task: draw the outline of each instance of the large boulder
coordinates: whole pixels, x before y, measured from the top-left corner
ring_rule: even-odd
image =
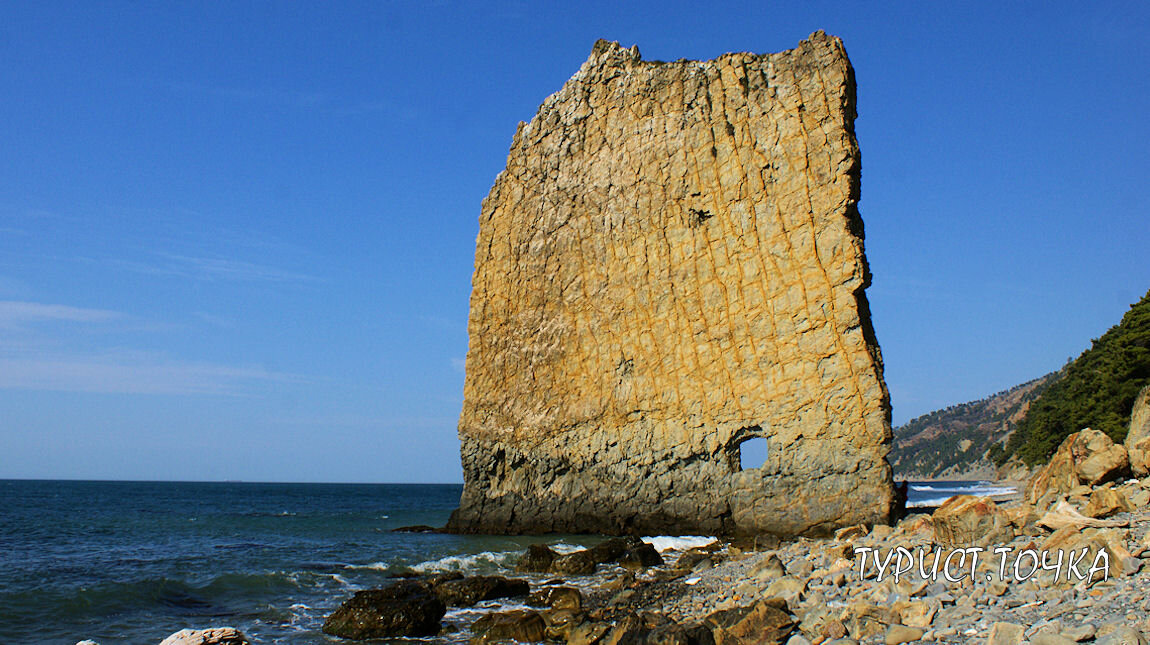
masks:
[[[1107,487],[1093,489],[1087,505],[1083,511],[1084,515],[1094,518],[1105,518],[1118,513],[1132,511],[1134,507],[1123,492]]]
[[[934,512],[932,517],[934,542],[941,545],[950,547],[969,546],[986,546],[1010,541],[1014,536],[1010,517],[1005,513],[989,498],[966,495],[959,495],[950,498]]]
[[[525,580],[504,578],[499,576],[472,576],[439,584],[434,587],[435,594],[448,606],[461,607],[469,607],[480,601],[527,595],[529,591],[529,585]]]
[[[661,565],[665,562],[653,545],[645,542],[630,548],[618,558],[620,565],[631,570],[640,570]]]
[[[472,626],[473,635],[470,641],[473,645],[483,645],[500,641],[539,642],[545,640],[546,622],[538,612],[522,610],[515,610],[506,612],[488,614],[478,619]]]
[[[1141,390],[1135,401],[1131,415],[1131,421],[1125,441],[1125,446],[1128,452],[1130,465],[1134,475],[1141,478],[1150,475],[1150,385]]]
[[[160,645],[251,645],[246,636],[238,630],[232,627],[219,627],[200,630],[190,629],[184,629],[169,636],[162,641]]]
[[[546,606],[558,610],[572,610],[577,612],[582,610],[582,595],[580,591],[573,587],[559,586],[561,587],[548,587],[531,594],[528,601],[530,604]]]
[[[530,545],[525,553],[519,561],[517,565],[516,570],[520,572],[534,572],[543,573],[549,571],[554,560],[559,557],[557,553],[545,545]]]
[[[595,572],[597,564],[596,560],[592,553],[588,550],[581,550],[556,557],[553,561],[551,567],[552,572],[573,575],[589,575]]]
[[[1115,444],[1109,436],[1100,431],[1087,428],[1070,435],[1063,441],[1047,465],[1040,469],[1031,480],[1027,488],[1026,495],[1028,503],[1035,504],[1049,494],[1065,494],[1081,485],[1093,486],[1117,479],[1129,472],[1129,460],[1124,446]]]
[[[438,633],[441,619],[446,612],[446,605],[426,584],[408,580],[385,588],[357,592],[352,598],[344,602],[325,622],[322,629],[327,634],[357,640],[419,636],[432,636]]]
[[[627,536],[629,537],[620,537],[610,538],[596,545],[589,550],[591,556],[598,563],[606,563],[618,561],[628,550],[642,543],[638,538]]]

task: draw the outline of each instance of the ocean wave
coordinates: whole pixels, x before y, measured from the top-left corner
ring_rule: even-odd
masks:
[[[673,551],[682,551],[711,544],[718,539],[714,537],[702,536],[655,536],[653,537],[642,537],[643,541],[652,545],[658,552]]]
[[[504,569],[520,556],[520,552],[497,552],[486,551],[467,555],[453,555],[420,563],[410,567],[414,571],[420,573],[431,573],[457,571],[464,572],[470,572],[478,570]]]
[[[563,542],[559,542],[559,543],[548,545],[548,548],[561,555],[565,555],[582,550],[587,547],[571,544]]]

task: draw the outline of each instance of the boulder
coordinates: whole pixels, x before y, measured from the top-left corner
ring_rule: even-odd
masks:
[[[1083,511],[1084,515],[1093,518],[1105,518],[1121,512],[1129,512],[1133,510],[1133,506],[1123,493],[1112,488],[1105,487],[1093,490],[1088,503]]]
[[[558,610],[567,610],[582,611],[582,594],[578,589],[571,587],[548,587],[535,592],[530,595],[528,602],[533,605],[542,605]]]
[[[665,562],[654,546],[648,543],[640,543],[642,544],[629,548],[619,559],[619,564],[625,568],[632,570],[639,570],[661,565]]]
[[[603,622],[584,622],[575,626],[568,632],[567,639],[567,645],[595,645],[601,642],[605,635],[612,630],[612,624]]]
[[[924,630],[918,628],[895,624],[888,627],[885,636],[884,641],[886,645],[901,645],[905,643],[910,643],[918,640],[924,635]]]
[[[446,606],[425,583],[407,580],[383,589],[376,589],[357,592],[352,598],[344,602],[324,623],[323,630],[327,634],[357,640],[436,635],[440,628],[440,621],[446,611]]]
[[[1093,645],[1147,645],[1147,640],[1140,630],[1126,625],[1121,625],[1111,632],[1098,638]]]
[[[1127,449],[1131,468],[1134,475],[1140,478],[1150,475],[1150,385],[1142,389],[1136,399],[1132,410],[1130,423],[1124,445]]]
[[[769,553],[751,568],[750,575],[760,580],[772,580],[783,577],[787,572],[780,558],[774,553]],[[849,548],[844,550],[850,550],[853,558],[853,549]]]
[[[582,550],[571,553],[558,556],[552,561],[551,568],[551,572],[573,575],[589,575],[594,573],[596,569],[597,563],[594,557],[589,550]]]
[[[629,549],[639,545],[641,542],[638,538],[630,537],[617,537],[615,538],[610,538],[594,546],[589,549],[590,554],[597,563],[606,563],[618,561]]]
[[[993,625],[986,642],[987,645],[1017,645],[1021,643],[1024,637],[1025,629],[1022,625],[1002,622],[997,622]]]
[[[897,611],[887,607],[882,607],[864,602],[857,602],[848,606],[842,613],[842,621],[848,630],[852,638],[862,640],[883,634],[889,626],[900,623],[900,617]]]
[[[219,627],[200,630],[190,629],[185,629],[171,635],[162,641],[160,645],[250,645],[246,636],[237,629],[230,627]]]
[[[751,606],[724,610],[712,613],[703,620],[703,625],[709,627],[716,645],[745,645],[776,642],[781,644],[794,629],[796,625],[785,609],[781,609],[778,600],[767,599],[758,602]]]
[[[504,641],[533,642],[544,641],[546,629],[546,622],[538,612],[522,610],[513,611],[487,614],[476,620],[471,627],[473,635],[470,641],[473,645],[485,645],[489,643]]]
[[[1030,481],[1026,491],[1026,500],[1034,505],[1050,493],[1063,494],[1068,493],[1081,485],[1094,486],[1117,479],[1129,472],[1129,463],[1125,446],[1115,444],[1104,432],[1087,428],[1066,437],[1047,465],[1041,468]]]
[[[947,547],[984,546],[1008,542],[1014,537],[1012,525],[1009,517],[989,498],[966,495],[959,495],[950,498],[934,512],[932,518],[934,542]]]
[[[528,595],[529,587],[527,581],[519,579],[510,579],[498,576],[473,576],[441,583],[433,587],[435,593],[447,606],[462,607],[468,607],[484,600],[488,600]]]
[[[1127,526],[1128,522],[1117,520],[1110,520],[1091,518],[1080,513],[1067,502],[1062,501],[1036,521],[1037,525],[1053,530],[1057,530],[1066,527],[1085,527],[1108,528]]]
[[[516,570],[520,572],[536,572],[541,573],[548,572],[551,568],[553,561],[559,556],[555,551],[544,545],[530,545],[524,555],[519,561],[517,565]]]
[[[548,640],[557,641],[567,641],[573,629],[584,621],[585,616],[577,609],[553,609],[541,613],[545,623],[545,635]]]

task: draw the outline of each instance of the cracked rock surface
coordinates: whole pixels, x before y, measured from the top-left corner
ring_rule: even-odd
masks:
[[[869,282],[859,213],[860,155],[854,133],[855,91],[853,71],[840,40],[817,31],[792,50],[766,55],[729,53],[711,61],[642,61],[638,50],[599,40],[582,68],[514,136],[507,162],[482,206],[470,309],[464,402],[459,427],[466,490],[448,528],[456,531],[502,533],[568,532],[595,533],[819,534],[847,525],[887,521],[895,498],[889,464],[890,405],[864,291]],[[760,468],[740,469],[739,444],[755,436],[768,438],[767,460]]]

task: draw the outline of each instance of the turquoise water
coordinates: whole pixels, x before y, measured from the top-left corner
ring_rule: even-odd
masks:
[[[394,533],[390,529],[411,524],[443,525],[459,500],[461,485],[382,485],[0,481],[0,643],[74,644],[85,637],[106,645],[121,643],[155,643],[181,628],[235,625],[261,642],[306,643],[339,642],[319,632],[324,617],[356,590],[389,584],[391,575],[407,569],[493,571],[512,562],[533,538]]]

